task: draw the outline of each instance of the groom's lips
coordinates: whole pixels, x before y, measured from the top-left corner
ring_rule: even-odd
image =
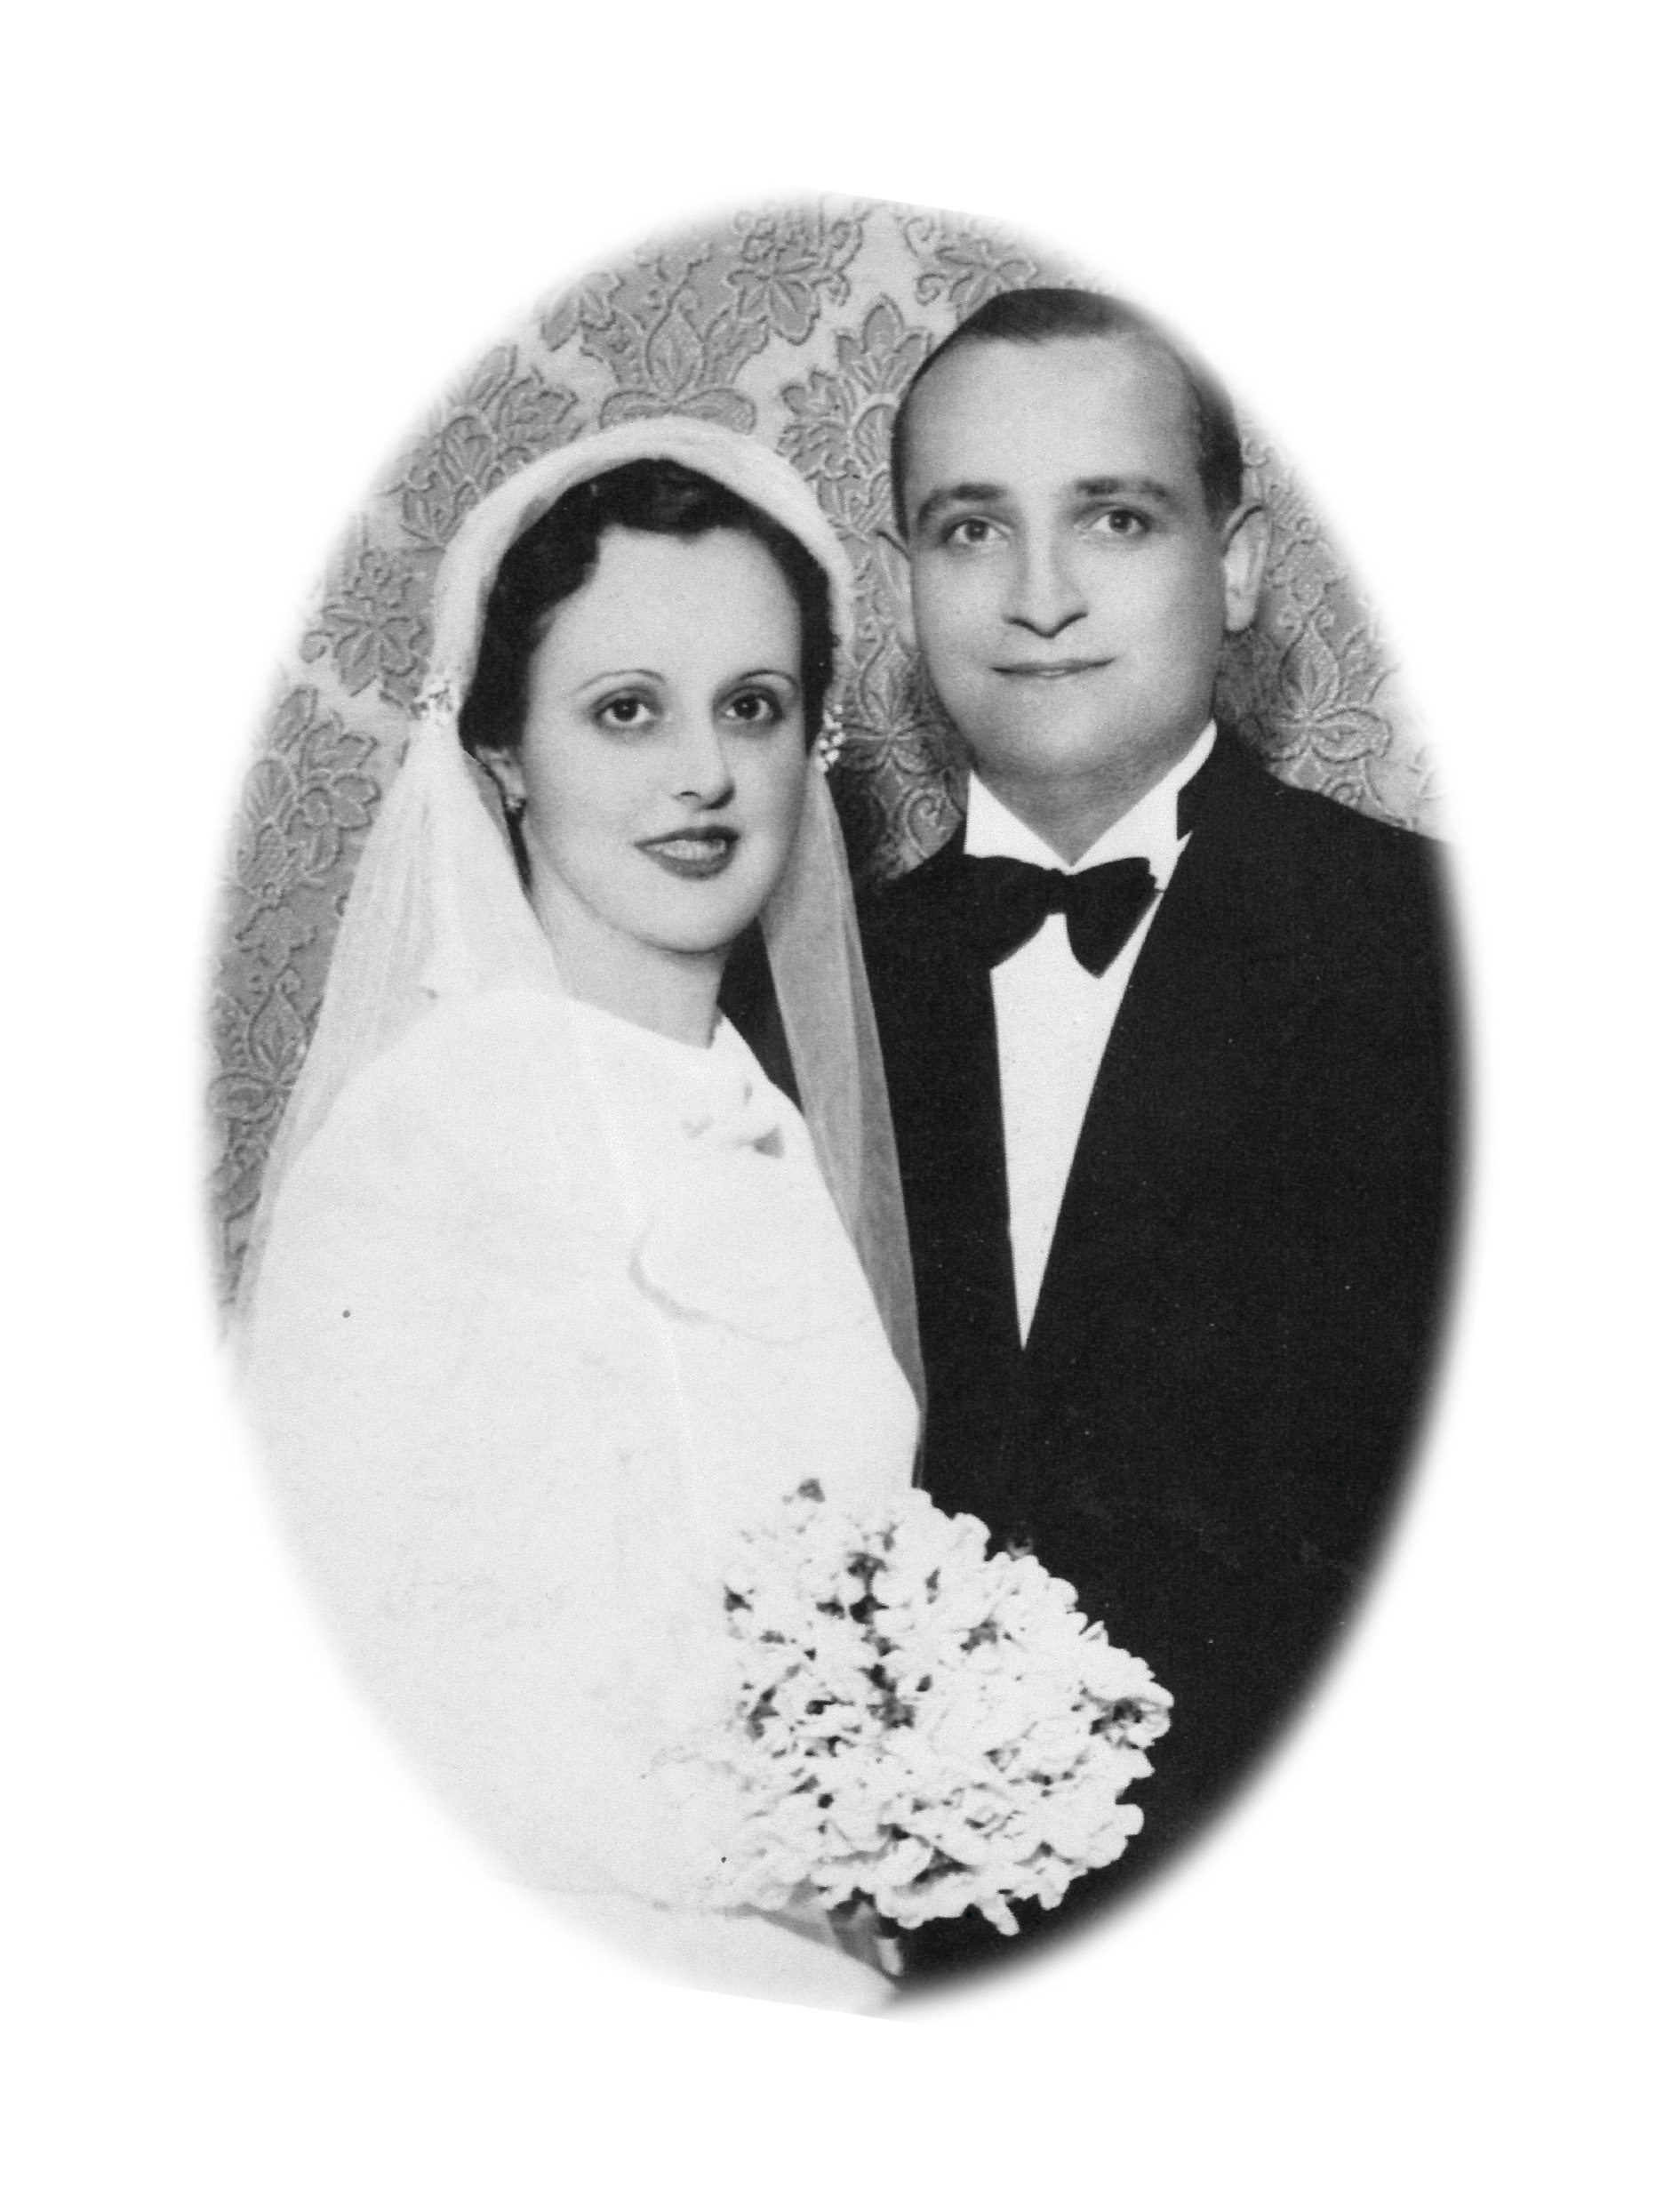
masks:
[[[725,826],[685,829],[663,836],[646,838],[636,846],[664,870],[681,879],[700,880],[713,878],[728,868],[740,838],[737,830]]]
[[[1102,657],[996,663],[993,670],[1003,676],[1020,679],[1056,680],[1105,668],[1113,662],[1110,658]]]

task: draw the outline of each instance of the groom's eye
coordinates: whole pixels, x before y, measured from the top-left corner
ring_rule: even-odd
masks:
[[[1092,525],[1095,533],[1124,540],[1140,537],[1149,532],[1152,523],[1148,516],[1132,508],[1104,508],[1094,516]]]
[[[996,533],[996,524],[983,515],[965,515],[950,521],[941,532],[940,541],[943,544],[958,549],[976,548],[988,541]]]

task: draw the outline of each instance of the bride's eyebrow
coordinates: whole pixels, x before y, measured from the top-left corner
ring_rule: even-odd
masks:
[[[663,678],[655,670],[635,667],[618,670],[604,670],[589,675],[573,687],[570,694],[574,696],[580,695],[600,684],[635,679],[658,683]]]

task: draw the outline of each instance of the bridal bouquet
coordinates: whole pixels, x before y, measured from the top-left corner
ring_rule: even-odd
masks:
[[[1115,1647],[1076,1609],[1074,1591],[1027,1555],[987,1555],[988,1529],[976,1517],[945,1515],[917,1490],[867,1522],[835,1508],[811,1480],[791,1495],[780,1519],[747,1535],[725,1580],[725,1607],[740,1672],[731,1712],[717,1731],[685,1743],[681,1759],[732,1786],[742,1808],[730,1851],[708,1863],[695,1896],[705,1906],[777,1909],[813,1897],[829,1910],[862,1899],[905,1928],[978,1906],[1001,1932],[1016,1930],[1010,1903],[1030,1898],[1055,1906],[1076,1875],[1116,1859],[1143,1819],[1120,1795],[1149,1766],[1143,1749],[1166,1728],[1171,1701],[1142,1661]]]

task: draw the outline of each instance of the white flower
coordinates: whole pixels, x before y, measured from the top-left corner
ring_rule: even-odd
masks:
[[[677,1757],[705,1767],[734,1822],[734,1837],[695,1861],[696,1904],[778,1908],[801,1890],[836,1905],[862,1895],[907,1927],[978,1905],[1003,1930],[1013,1929],[1010,1902],[1031,1896],[1055,1905],[1076,1875],[1116,1858],[1142,1819],[1119,1795],[1149,1765],[1140,1749],[1165,1729],[1170,1702],[1142,1662],[1114,1647],[1078,1613],[1072,1588],[1029,1557],[987,1556],[988,1532],[977,1518],[946,1516],[916,1491],[869,1523],[849,1518],[808,1484],[790,1497],[780,1520],[748,1534],[725,1574],[725,1619],[739,1656],[738,1685],[728,1717],[701,1723]]]

